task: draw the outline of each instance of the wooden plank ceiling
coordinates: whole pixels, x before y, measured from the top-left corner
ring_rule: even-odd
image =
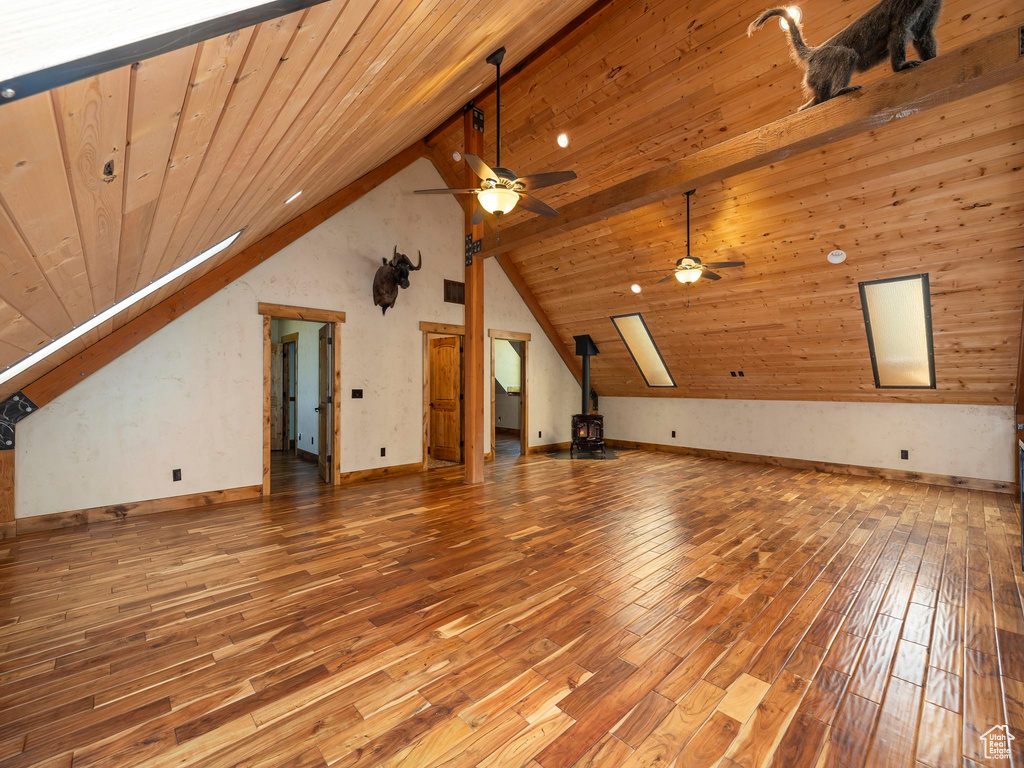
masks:
[[[603,395],[940,402],[1012,404],[1016,387],[1024,281],[1021,236],[1024,219],[1023,151],[1024,84],[1017,82],[703,189],[694,197],[694,254],[706,260],[745,260],[746,267],[722,271],[723,279],[686,288],[640,271],[668,267],[685,252],[684,200],[654,205],[518,249],[508,254],[567,345],[575,334],[590,333],[602,351],[593,361],[593,385]],[[503,84],[502,164],[521,174],[572,167],[581,178],[539,194],[556,207],[786,115],[803,103],[799,71],[790,63],[783,33],[774,22],[749,40],[744,30],[764,2],[612,1],[557,45]],[[938,390],[875,390],[856,283],[921,272],[930,272]],[[938,32],[941,52],[1024,22],[1024,7],[1013,0],[947,0]],[[608,317],[641,310],[679,387],[673,390],[648,390]],[[872,0],[801,2],[808,41],[821,42],[870,6]],[[453,124],[429,139],[438,158],[455,166],[451,153],[461,148],[461,129]],[[824,258],[834,247],[848,251],[847,263],[834,267]],[[884,65],[854,80],[863,84],[891,74]],[[515,210],[502,224],[509,227],[531,215]],[[556,146],[556,135],[564,130],[571,138],[567,150]],[[493,123],[488,125],[486,158],[493,158]],[[639,297],[628,290],[633,281],[644,286]],[[481,105],[492,116],[493,96]]]
[[[591,333],[603,352],[594,362],[594,385],[603,395],[631,395],[1010,403],[1014,396],[1024,280],[1020,249],[1023,88],[1019,82],[697,191],[694,253],[706,259],[744,259],[748,265],[687,289],[638,272],[670,266],[686,247],[682,200],[641,209],[508,254],[567,345],[574,334]],[[481,57],[502,43],[512,66],[588,6],[587,0],[498,4],[477,2],[338,0],[0,108],[0,368],[5,367],[235,231],[249,227],[234,247],[0,388],[0,398],[17,390],[433,130],[493,77]],[[789,61],[783,34],[774,23],[749,40],[744,29],[763,1],[600,0],[574,29],[508,79],[503,90],[503,164],[524,173],[573,167],[581,179],[541,193],[557,206],[789,114],[802,102],[799,72]],[[931,273],[938,391],[874,390],[856,282],[922,271]],[[1024,7],[1014,0],[948,0],[937,35],[945,51],[1024,21]],[[674,390],[647,389],[607,317],[642,310],[679,386]],[[802,4],[807,39],[818,43],[870,6],[870,0],[809,0]],[[460,121],[450,121],[429,140],[452,177],[462,172],[451,156],[462,143]],[[480,100],[489,117],[486,156],[493,159],[493,100]],[[830,266],[824,255],[837,246],[850,254],[845,265]],[[856,80],[864,83],[890,74],[883,65]],[[572,138],[567,150],[554,142],[560,130]],[[640,297],[628,292],[635,280],[645,287]],[[287,207],[283,201],[301,188],[303,196]],[[503,226],[529,215],[516,211]]]
[[[427,134],[494,77],[483,58],[500,44],[509,47],[508,63],[515,64],[589,5],[589,0],[527,0],[513,4],[446,0],[333,0],[322,5],[0,107],[0,369],[5,368],[244,226],[248,229],[232,248],[0,387],[0,399],[17,390]],[[301,189],[302,197],[286,207],[285,199]]]

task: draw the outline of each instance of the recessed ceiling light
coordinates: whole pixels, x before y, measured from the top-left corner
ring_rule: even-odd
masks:
[[[0,384],[11,379],[65,346],[156,291],[231,246],[244,230],[243,228],[161,277],[56,339],[46,346],[19,361],[0,373]]]
[[[830,252],[827,256],[828,261],[833,264],[839,264],[845,261],[847,256],[845,252],[837,249]]]
[[[294,194],[286,200],[285,204],[289,204],[290,203],[296,199],[302,194],[302,189]]]
[[[569,144],[569,137],[564,133],[560,133],[557,137],[557,142],[559,146],[563,148],[567,148]]]
[[[456,151],[454,151],[452,156],[454,161],[458,162],[462,160],[462,156],[460,152]]]
[[[639,284],[635,283],[630,286],[631,291],[635,294],[637,294],[641,293],[642,289],[642,288]]]
[[[790,18],[792,18],[798,25],[800,22],[802,17],[802,13],[800,8],[796,6],[791,6],[786,8],[786,12]],[[780,27],[784,30],[789,30],[789,24],[786,18],[780,16],[779,21]]]

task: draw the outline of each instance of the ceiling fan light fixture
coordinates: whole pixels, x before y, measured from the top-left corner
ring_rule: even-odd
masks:
[[[481,206],[489,213],[494,214],[496,213],[505,214],[511,211],[516,205],[520,196],[516,191],[500,186],[480,191],[477,196]]]
[[[685,284],[691,284],[696,282],[701,278],[702,270],[698,268],[689,268],[687,269],[678,269],[675,273],[675,277],[678,282]]]

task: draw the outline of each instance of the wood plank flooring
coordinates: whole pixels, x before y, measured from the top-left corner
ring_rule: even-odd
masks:
[[[277,461],[272,498],[20,537],[0,548],[0,766],[530,766],[719,766],[723,768],[847,766],[1010,766],[1012,761],[987,759],[979,735],[1004,722],[1016,733],[1012,766],[1024,765],[1024,636],[1018,512],[1011,496],[625,450],[616,462],[579,462],[498,454],[483,486],[464,486],[459,466],[336,489],[320,483],[302,462]]]

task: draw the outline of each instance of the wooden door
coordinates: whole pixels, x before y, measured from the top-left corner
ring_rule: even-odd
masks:
[[[461,364],[460,339],[455,337],[430,339],[430,454],[433,458],[457,462],[461,461]]]
[[[271,427],[270,431],[271,439],[271,450],[281,450],[285,447],[282,415],[285,400],[283,386],[283,361],[281,344],[271,344],[271,386],[270,401]]]
[[[318,430],[318,469],[321,477],[326,483],[331,483],[331,472],[332,458],[330,454],[331,442],[331,375],[332,369],[330,351],[331,343],[330,332],[331,324],[324,324],[319,331],[319,381]]]
[[[292,392],[291,369],[292,343],[283,343],[281,364],[282,376],[282,399],[281,404],[283,448],[288,449],[291,445],[291,404],[293,399]]]

